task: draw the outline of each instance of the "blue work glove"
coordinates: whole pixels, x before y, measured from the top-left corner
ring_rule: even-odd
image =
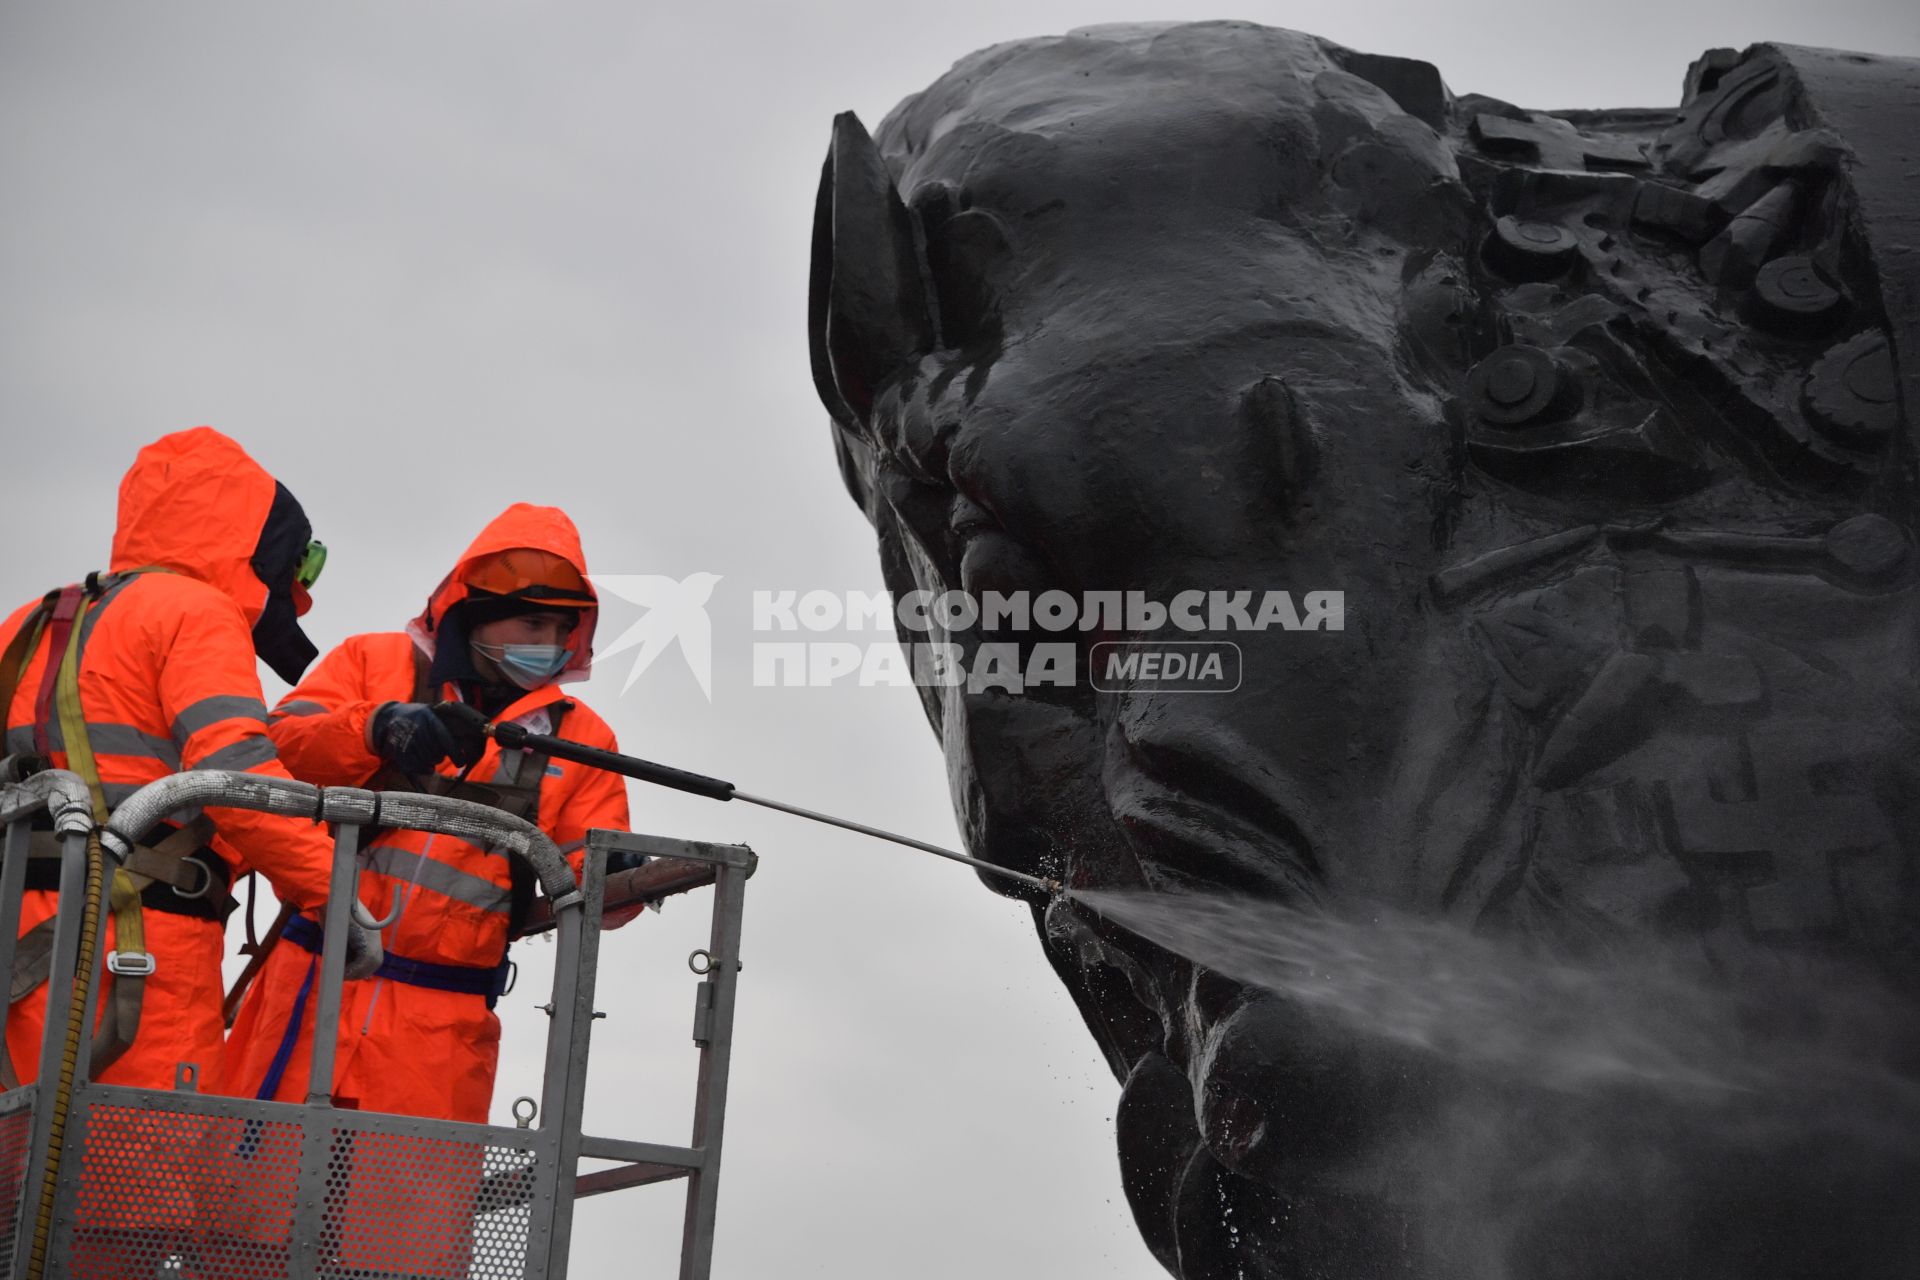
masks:
[[[370,735],[377,754],[409,775],[431,772],[440,761],[449,759],[460,769],[476,763],[484,752],[486,740],[483,730],[452,703],[431,704],[394,702],[384,704],[374,713]]]

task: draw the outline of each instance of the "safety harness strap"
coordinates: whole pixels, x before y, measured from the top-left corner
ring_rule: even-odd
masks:
[[[319,960],[316,956],[309,963],[291,1009],[286,1027],[255,1096],[257,1100],[270,1101],[275,1098],[297,1043],[300,1029],[319,968]],[[289,920],[302,918],[294,914]]]
[[[56,695],[67,652],[74,647],[69,642],[77,638],[80,630],[77,624],[87,602],[81,586],[68,586],[54,595],[47,625],[49,653],[36,699],[32,728],[36,753],[49,757],[53,751],[50,729]],[[104,806],[96,790],[96,809]],[[96,820],[105,821],[105,813],[96,813]]]
[[[10,984],[10,1003],[16,1004],[46,980],[50,968],[54,931],[50,926],[52,921],[45,921],[18,937],[15,955],[15,965]]]
[[[506,988],[509,965],[505,960],[494,966],[471,966],[416,960],[388,952],[381,965],[372,976],[427,989],[486,997],[490,1009]],[[283,936],[285,940],[315,955],[321,954],[325,932],[305,915],[294,915],[287,923]]]
[[[183,828],[153,847],[137,846],[123,864],[136,879],[162,883],[188,897],[218,896],[213,900],[228,911],[237,905],[231,897],[216,889],[212,878],[215,873],[202,861],[188,859],[206,844],[206,836],[190,828]],[[207,836],[211,835],[213,824],[202,815],[194,821],[204,823]]]
[[[106,1069],[130,1047],[136,1034],[143,1001],[145,980],[154,964],[145,944],[140,892],[129,872],[115,867],[107,895],[115,926],[115,945],[106,962],[113,978],[104,992],[104,1014],[94,1037],[91,1068],[95,1074]],[[96,824],[103,826],[110,815],[79,696],[78,673],[84,619],[93,602],[88,587],[74,586],[63,589],[53,615],[54,636],[65,622],[65,643],[54,694],[69,765],[89,786]],[[98,858],[97,875],[105,876],[104,854],[90,853],[90,862]],[[44,733],[44,722],[36,722],[36,730]],[[97,834],[91,844],[98,849]]]
[[[213,826],[204,815],[153,846],[137,846],[124,865],[138,877],[154,881],[139,894],[143,907],[220,923],[237,906],[205,859],[190,856],[206,844]],[[50,917],[19,936],[10,987],[12,1001],[19,1001],[49,978],[56,918]],[[61,839],[51,831],[29,832],[27,889],[57,889]],[[204,856],[222,866],[210,851]]]
[[[148,906],[160,911],[223,922],[238,904],[228,891],[226,862],[207,847],[215,829],[211,820],[203,815],[152,845],[137,845],[123,863]],[[29,833],[27,889],[57,889],[58,879],[57,863],[62,855],[60,839],[54,832],[37,830]]]

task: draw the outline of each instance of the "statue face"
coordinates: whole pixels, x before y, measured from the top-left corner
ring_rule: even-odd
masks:
[[[1915,699],[1909,658],[1915,633],[1905,531],[1862,501],[1856,478],[1881,465],[1858,438],[1812,471],[1787,473],[1734,444],[1656,360],[1634,307],[1685,272],[1662,258],[1591,279],[1621,187],[1503,180],[1484,156],[1463,165],[1458,121],[1432,70],[1237,23],[1098,32],[985,51],[892,113],[873,143],[850,116],[838,122],[815,231],[814,359],[848,484],[874,524],[892,591],[1175,600],[1341,592],[1341,628],[1163,630],[1156,638],[1237,645],[1238,683],[1215,693],[1139,678],[1095,682],[1100,646],[1155,638],[1110,611],[1068,631],[976,627],[902,638],[980,647],[1074,643],[1077,677],[1068,685],[922,687],[969,848],[977,857],[1079,888],[1203,892],[1305,907],[1383,906],[1497,935],[1547,954],[1600,957],[1676,937],[1730,965],[1819,937],[1879,960],[1914,919],[1900,805],[1911,780]],[[1648,1139],[1667,1162],[1620,1198],[1550,1206],[1491,1245],[1444,1240],[1428,1205],[1395,1189],[1395,1161],[1455,1123],[1474,1090],[1443,1063],[1357,1036],[1108,924],[1069,898],[1031,900],[1046,953],[1125,1088],[1116,1123],[1125,1186],[1150,1248],[1179,1275],[1484,1274],[1487,1257],[1534,1275],[1546,1255],[1700,1182],[1700,1151]],[[1597,1251],[1585,1276],[1683,1262],[1705,1275],[1725,1261],[1674,1212],[1637,1247]],[[1509,107],[1475,136],[1536,128],[1536,160],[1567,137]],[[1724,1178],[1698,1203],[1779,1216]]]

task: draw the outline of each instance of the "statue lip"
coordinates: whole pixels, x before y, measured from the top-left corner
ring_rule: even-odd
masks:
[[[1312,896],[1299,869],[1310,857],[1302,844],[1218,805],[1155,786],[1150,794],[1136,795],[1115,803],[1111,809],[1138,861],[1148,886],[1155,891],[1229,893],[1296,902]]]
[[[1108,776],[1109,809],[1139,860],[1144,878],[1156,890],[1230,892],[1297,903],[1319,897],[1314,846],[1279,794],[1290,789],[1282,777],[1238,768],[1209,746],[1180,741],[1135,739],[1126,742],[1124,762]]]

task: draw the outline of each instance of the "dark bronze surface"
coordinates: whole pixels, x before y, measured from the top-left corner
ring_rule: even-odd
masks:
[[[816,214],[810,320],[814,375],[848,487],[873,524],[893,591],[1344,591],[1345,629],[1181,635],[1240,643],[1245,675],[1234,693],[922,688],[969,849],[983,859],[1080,887],[1205,891],[1362,912],[1372,903],[1504,938],[1538,962],[1596,965],[1658,945],[1740,978],[1819,962],[1893,988],[1897,1025],[1916,997],[1916,429],[1920,360],[1920,63],[1780,45],[1708,52],[1689,70],[1678,109],[1541,112],[1447,90],[1432,67],[1244,23],[1104,28],[975,52],[868,132],[850,113],[835,121]],[[1344,1034],[1059,902],[1028,896],[1045,950],[1124,1088],[1116,1123],[1125,1186],[1148,1247],[1183,1277],[1906,1277],[1920,1267],[1914,1151],[1830,1141],[1740,1143],[1701,1118],[1622,1096],[1538,1099],[1520,1082],[1461,1082],[1440,1062]],[[1501,1089],[1501,1114],[1533,1118],[1446,1219],[1388,1155],[1475,1089]],[[1589,1150],[1605,1177],[1555,1180]],[[1912,1039],[1890,1069],[1911,1089]]]

